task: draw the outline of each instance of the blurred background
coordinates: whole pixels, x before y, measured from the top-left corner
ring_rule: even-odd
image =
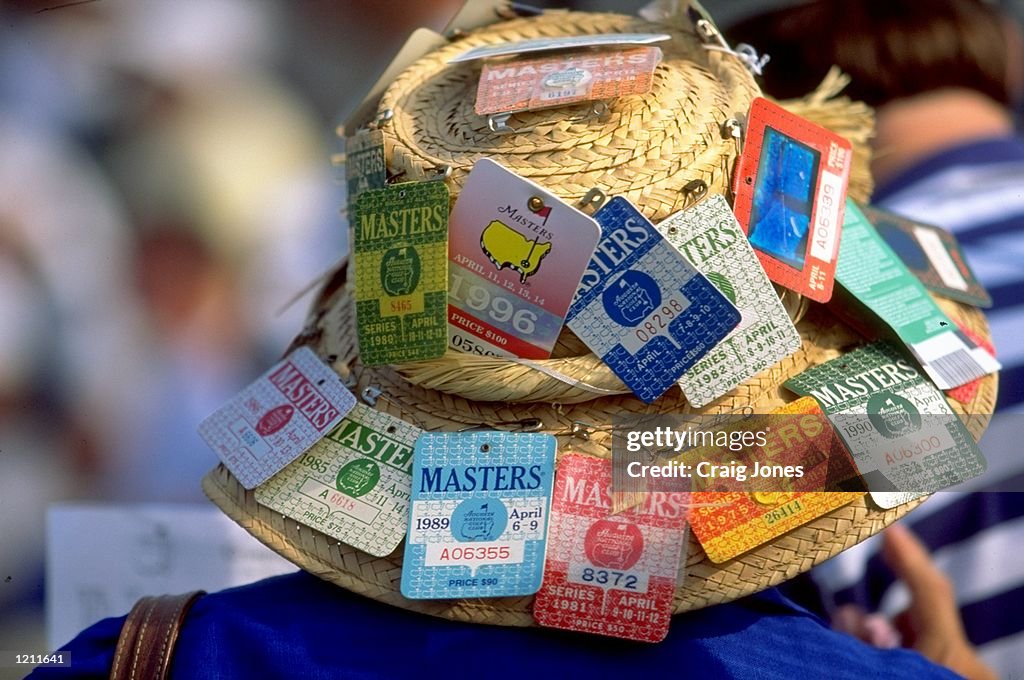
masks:
[[[73,3],[57,0],[0,4],[0,546],[0,650],[47,650],[43,621],[46,508],[57,501],[206,503],[198,481],[217,459],[195,432],[197,423],[270,365],[302,327],[307,302],[288,302],[346,252],[345,229],[338,212],[345,193],[328,158],[339,149],[336,124],[362,97],[413,28],[422,25],[441,30],[462,3],[354,2],[251,0],[101,0]],[[97,553],[109,552],[105,536],[89,536]]]
[[[308,300],[287,304],[345,253],[344,187],[328,158],[340,150],[334,129],[360,101],[414,27],[442,30],[462,1],[322,0],[100,0],[0,3],[0,650],[46,650],[43,615],[46,508],[55,501],[205,503],[198,481],[217,459],[196,434],[197,423],[270,365],[301,327]],[[528,4],[635,12],[643,1],[533,2]],[[764,2],[706,1],[705,6],[725,24]],[[103,536],[89,537],[102,552]]]

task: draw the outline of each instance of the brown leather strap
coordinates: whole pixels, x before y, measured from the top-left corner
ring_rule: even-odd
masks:
[[[155,597],[144,597],[137,602],[127,617],[118,640],[110,680],[164,680],[168,677],[174,648],[182,625],[189,609],[202,594],[202,590],[179,595],[166,595]]]

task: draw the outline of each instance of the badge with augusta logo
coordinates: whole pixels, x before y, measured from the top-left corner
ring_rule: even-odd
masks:
[[[356,201],[353,219],[357,329],[362,363],[368,366],[424,360],[444,355],[447,344],[446,308],[447,288],[448,190],[442,181],[404,183],[362,192]]]
[[[308,348],[303,347],[292,353],[201,423],[198,430],[201,436],[246,489],[252,489],[280,471],[323,437],[355,404],[355,398],[344,386],[339,377]]]
[[[727,393],[749,378],[772,366],[801,347],[800,337],[726,200],[721,196],[712,196],[690,209],[671,216],[657,225],[657,229],[738,308],[741,314],[740,324],[680,378],[679,383],[689,402],[696,407],[701,407]]]
[[[567,317],[569,327],[643,402],[650,403],[657,399],[735,328],[740,321],[740,311],[672,245],[655,228],[626,198],[619,196],[612,199],[594,215],[602,229],[602,237],[584,274]]]
[[[687,459],[714,461],[721,465],[739,459],[745,467],[744,479],[700,478],[696,480],[704,488],[692,494],[691,527],[712,563],[722,563],[863,496],[863,489],[852,458],[819,406],[812,397],[803,397],[767,414],[753,416],[742,421],[742,429],[762,433],[762,441],[738,454],[721,447],[687,452]],[[754,470],[777,470],[781,468],[794,472],[790,475],[760,478],[754,476]]]
[[[668,633],[683,547],[685,543],[687,510],[685,493],[648,493],[640,506],[613,516],[609,490],[611,482],[611,464],[608,460],[582,455],[566,455],[559,463],[553,501],[550,543],[543,587],[537,594],[533,610],[534,618],[544,626],[650,642],[660,642]]]
[[[416,442],[413,470],[412,503],[401,580],[401,593],[409,599],[436,599],[515,596],[533,594],[541,587],[556,443],[552,435],[497,432],[423,433]]]
[[[944,397],[894,346],[880,342],[859,349],[807,370],[786,382],[785,386],[796,393],[815,397],[852,454],[874,501],[882,508],[890,508],[977,476],[985,470],[985,461],[972,436],[949,406]]]
[[[421,430],[401,420],[358,403],[344,420],[315,446],[255,491],[257,502],[282,514],[369,554],[380,557],[392,554],[405,536],[408,513],[413,447]]]
[[[485,157],[475,163],[451,215],[450,263],[448,320],[451,346],[460,351],[482,355],[544,359],[550,356],[563,325],[570,302],[600,234],[596,221],[538,186]]]
[[[589,51],[485,63],[482,69],[475,106],[476,113],[482,115],[538,109],[566,105],[582,101],[600,100],[629,95],[643,94],[651,89],[655,70],[663,55],[658,47],[643,46],[599,52]]]

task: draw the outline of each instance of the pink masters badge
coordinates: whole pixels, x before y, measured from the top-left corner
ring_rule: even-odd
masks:
[[[534,599],[534,618],[543,626],[650,642],[662,641],[668,632],[686,529],[686,493],[648,493],[643,504],[624,513],[610,516],[611,461],[580,455],[566,455],[557,467],[543,586]]]
[[[549,357],[564,323],[565,315],[600,236],[598,223],[545,190],[488,159],[477,160],[451,213],[449,251],[449,344],[456,349],[476,354],[541,359]]]
[[[292,353],[201,423],[199,433],[246,489],[252,489],[281,470],[315,444],[355,406],[355,398],[344,386],[338,376],[309,349],[304,347]]]

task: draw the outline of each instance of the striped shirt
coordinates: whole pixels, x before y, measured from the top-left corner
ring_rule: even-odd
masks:
[[[1024,139],[1007,138],[986,140],[952,148],[917,165],[876,191],[876,205],[916,220],[944,227],[955,233],[975,274],[992,295],[994,305],[988,314],[993,339],[1002,368],[997,414],[981,444],[990,468],[985,475],[950,492],[937,493],[906,519],[910,526],[932,550],[937,563],[953,581],[968,637],[978,646],[981,656],[1005,678],[1024,678],[1024,562],[1019,555],[1024,543],[1024,472],[1024,456],[1020,455],[1020,441],[1024,428]],[[877,536],[811,572],[829,608],[852,602],[892,616],[906,607],[910,597],[882,562]]]
[[[1002,364],[998,409],[1020,408],[1024,402],[1024,248],[1024,141],[1015,137],[983,141],[951,149],[924,161],[877,190],[874,200],[878,205],[909,218],[944,227],[956,235],[975,274],[992,295],[994,305],[988,316],[997,355]]]

